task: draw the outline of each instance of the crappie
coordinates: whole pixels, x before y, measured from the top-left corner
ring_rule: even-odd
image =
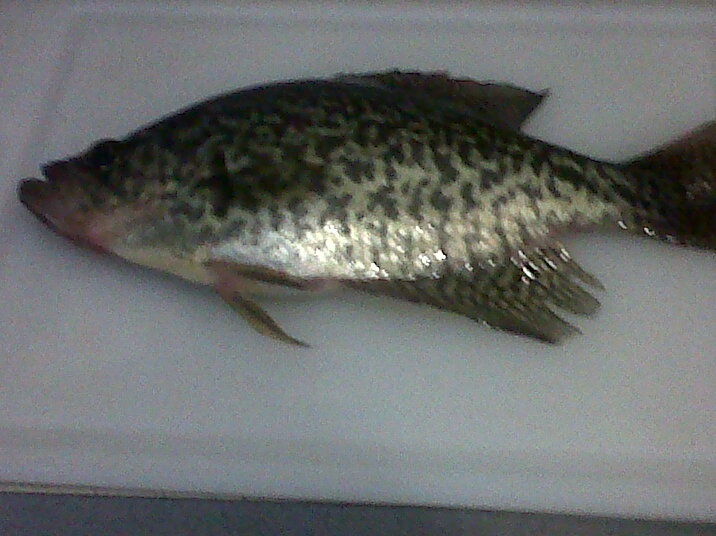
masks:
[[[396,71],[269,84],[213,98],[137,131],[122,140],[102,140],[82,154],[43,166],[44,179],[25,179],[19,186],[20,201],[58,233],[91,247],[210,286],[259,331],[290,343],[304,344],[285,333],[251,297],[271,286],[316,290],[344,286],[439,307],[509,331],[556,343],[578,330],[557,315],[555,309],[589,315],[600,305],[584,287],[601,285],[572,259],[555,237],[566,229],[616,227],[676,242],[716,249],[716,123],[708,124],[690,136],[626,165],[601,162],[523,135],[517,129],[544,97],[515,87],[452,79],[444,74],[405,73]]]

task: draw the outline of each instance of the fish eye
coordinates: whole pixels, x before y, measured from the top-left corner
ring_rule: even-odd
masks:
[[[88,155],[88,162],[91,166],[99,168],[105,168],[113,163],[116,156],[115,148],[119,145],[119,141],[108,139],[106,140],[102,140],[96,143],[90,151]]]

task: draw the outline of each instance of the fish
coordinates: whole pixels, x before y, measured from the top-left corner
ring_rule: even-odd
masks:
[[[521,128],[547,95],[509,84],[456,78],[445,72],[412,72],[398,70],[272,82],[215,96],[174,113],[118,139],[101,139],[80,154],[44,164],[41,177],[19,181],[18,199],[51,230],[84,246],[212,288],[258,332],[291,345],[309,346],[286,332],[256,301],[257,296],[279,289],[313,293],[348,288],[435,307],[511,333],[554,344],[581,332],[562,316],[565,312],[592,317],[600,307],[594,293],[604,285],[577,262],[559,238],[566,233],[587,229],[614,229],[688,246],[716,250],[716,120],[662,147],[626,162],[604,162],[526,135]]]

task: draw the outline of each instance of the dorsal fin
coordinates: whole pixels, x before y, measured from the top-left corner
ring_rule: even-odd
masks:
[[[447,101],[453,106],[463,109],[467,113],[476,114],[484,121],[514,130],[519,130],[528,117],[534,112],[547,95],[548,91],[534,92],[514,85],[490,82],[479,82],[474,80],[453,78],[446,72],[407,72],[395,70],[391,71],[354,74],[341,74],[334,78],[338,81],[417,91],[430,98]]]

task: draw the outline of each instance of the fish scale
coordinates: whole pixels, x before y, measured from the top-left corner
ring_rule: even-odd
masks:
[[[490,124],[449,129],[444,126],[445,119],[439,115],[431,120],[401,121],[401,109],[393,105],[389,108],[368,107],[359,111],[356,105],[345,106],[342,115],[334,110],[339,106],[330,100],[326,105],[333,113],[277,104],[269,112],[270,121],[264,122],[260,113],[250,115],[252,130],[258,134],[247,146],[232,146],[233,154],[261,154],[262,160],[254,176],[246,173],[234,175],[243,188],[255,180],[265,192],[267,184],[284,193],[284,189],[305,183],[303,195],[320,194],[324,199],[309,201],[313,210],[290,214],[296,222],[293,229],[280,229],[303,268],[300,272],[291,269],[290,263],[281,259],[289,245],[277,241],[275,251],[263,250],[269,259],[255,258],[255,262],[283,270],[292,275],[355,278],[384,276],[419,277],[440,273],[440,260],[432,260],[427,267],[420,257],[449,247],[445,244],[434,245],[434,238],[456,218],[473,223],[465,226],[468,233],[478,231],[488,239],[479,242],[483,247],[469,249],[471,255],[461,258],[450,254],[451,267],[478,262],[485,257],[502,255],[505,241],[510,247],[523,242],[524,230],[538,218],[539,203],[526,203],[515,193],[527,189],[536,176],[533,166],[524,165],[526,161],[558,167],[560,163],[556,158],[541,161],[531,155],[526,143],[509,143],[509,133],[495,132],[492,145],[480,147],[479,139],[490,139]],[[349,223],[349,235],[342,240],[334,259],[319,253],[324,237],[314,232],[307,237],[298,230],[326,224],[327,219],[344,222],[344,213],[371,214],[398,224],[371,227],[366,216]],[[501,211],[490,228],[486,224],[489,218],[478,219],[465,208],[458,188],[483,181],[480,164],[494,162],[501,170],[480,193],[480,199]],[[382,257],[387,240],[407,251],[421,241],[426,223],[436,229],[426,246],[409,253],[397,267]],[[324,137],[338,138],[335,128],[358,132],[350,144],[323,146]],[[563,186],[559,189],[562,221],[553,223],[569,223],[570,209],[577,210]],[[369,253],[358,252],[359,263],[346,262],[345,246],[356,243],[367,248]],[[284,123],[295,124],[295,117],[301,117],[302,145],[297,147]],[[405,148],[407,140],[414,143],[423,139],[422,162],[417,162]],[[313,181],[302,163],[310,150],[319,164]],[[401,184],[395,184],[397,165],[401,165],[403,192],[401,199],[392,197]],[[383,135],[375,123],[385,126],[391,122],[401,124],[400,128]],[[310,251],[314,259],[313,267],[306,269],[301,249]],[[322,98],[337,88],[342,98],[349,92],[329,85],[323,89]],[[271,233],[277,230],[268,217],[258,218]],[[348,200],[341,213],[334,210],[337,199]],[[281,205],[282,198],[267,196],[262,201]],[[397,228],[409,229],[409,238],[396,236]],[[606,216],[600,213],[591,222],[598,223]],[[413,208],[411,217],[403,200]],[[246,242],[249,238],[244,236],[233,242]],[[484,157],[491,152],[498,156],[490,159]],[[501,154],[495,150],[501,146],[507,149]],[[555,176],[559,171],[550,170],[549,177]],[[470,156],[469,162],[462,159],[461,154]],[[360,189],[352,187],[357,182],[364,186]],[[217,144],[213,150],[227,149]],[[233,212],[242,213],[240,204]],[[223,255],[227,247],[218,246]],[[377,254],[370,255],[371,245]],[[517,212],[520,218],[508,216]],[[420,179],[429,181],[425,187]],[[254,226],[253,233],[262,231]],[[323,124],[328,117],[330,126]]]
[[[702,175],[680,172],[679,163],[713,154],[714,127],[704,127],[694,139],[677,144],[687,155],[668,149],[629,164],[604,163],[523,135],[518,127],[545,96],[510,86],[453,79],[444,74],[390,72],[339,76],[332,79],[277,83],[230,93],[191,107],[118,140],[101,142],[83,154],[45,167],[46,181],[31,178],[20,185],[20,198],[32,211],[60,233],[126,259],[212,286],[258,330],[288,342],[303,344],[287,334],[249,297],[268,285],[311,290],[347,286],[442,308],[512,331],[555,342],[578,330],[556,315],[555,308],[581,314],[594,314],[599,303],[583,286],[600,286],[597,280],[581,269],[555,237],[566,230],[610,226],[635,230],[713,249],[714,177],[712,162],[688,165]],[[659,164],[667,160],[670,172],[681,179],[670,181],[659,173]]]

